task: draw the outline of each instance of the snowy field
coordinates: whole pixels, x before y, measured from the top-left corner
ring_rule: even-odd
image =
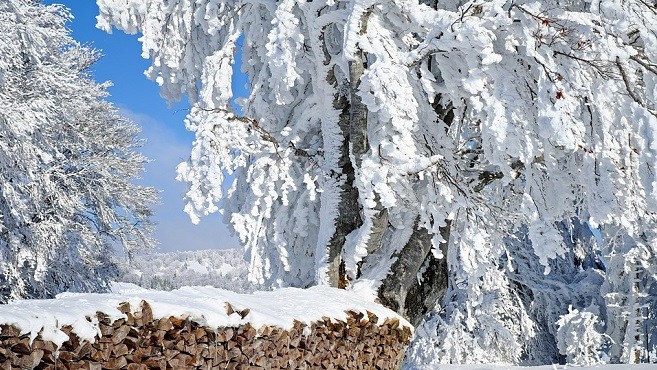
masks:
[[[438,365],[416,366],[408,366],[404,367],[404,370],[508,370],[564,370],[568,369],[577,370],[592,370],[596,369],[603,370],[652,370],[657,369],[657,364],[644,364],[634,365],[618,364],[610,365],[605,365],[585,366],[563,365],[526,366],[483,365]]]

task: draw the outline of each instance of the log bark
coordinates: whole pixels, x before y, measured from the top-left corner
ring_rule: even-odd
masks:
[[[340,112],[338,124],[343,140],[339,149],[340,155],[338,161],[339,173],[331,173],[330,175],[338,178],[340,183],[338,209],[335,221],[335,230],[328,244],[328,266],[329,284],[334,287],[345,288],[347,283],[342,258],[342,251],[348,234],[360,227],[362,223],[358,198],[358,190],[354,187],[355,171],[350,159],[351,127],[351,114],[349,97],[340,92],[340,85],[347,81],[338,81],[335,69],[339,67],[334,66],[327,76],[327,82],[333,86],[335,92],[333,102],[334,108]],[[324,40],[334,38],[330,35],[331,29],[327,27],[323,33]],[[326,44],[324,50],[327,62],[331,59]]]
[[[416,220],[414,230],[409,240],[399,253],[396,260],[392,265],[390,274],[384,280],[379,290],[378,294],[382,304],[392,309],[404,317],[412,324],[417,326],[428,312],[433,309],[437,301],[442,298],[447,288],[448,283],[446,258],[449,239],[451,222],[447,221],[447,225],[440,228],[440,233],[445,242],[441,243],[440,248],[444,258],[438,259],[433,256],[431,242],[432,236],[426,229],[419,227]],[[419,281],[418,275],[425,266]]]

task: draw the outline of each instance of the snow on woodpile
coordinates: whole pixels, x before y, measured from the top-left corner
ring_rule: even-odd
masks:
[[[93,294],[65,293],[52,300],[33,300],[17,301],[0,307],[0,367],[31,367],[41,364],[45,368],[61,366],[91,368],[97,365],[106,368],[182,368],[248,365],[269,368],[319,367],[392,369],[399,367],[413,329],[405,320],[386,308],[350,292],[326,287],[315,287],[307,289],[286,288],[271,292],[258,292],[246,295],[210,287],[187,287],[169,292],[147,290],[130,284],[116,284],[112,294]]]

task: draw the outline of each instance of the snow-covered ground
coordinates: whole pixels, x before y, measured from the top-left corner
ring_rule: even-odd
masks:
[[[640,364],[636,365],[618,364],[604,364],[606,365],[585,366],[563,365],[524,366],[487,365],[438,365],[416,366],[405,366],[403,370],[564,370],[568,369],[573,370],[653,370],[657,369],[657,364]]]

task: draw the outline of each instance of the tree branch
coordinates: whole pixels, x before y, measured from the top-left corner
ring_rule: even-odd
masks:
[[[259,133],[262,140],[269,142],[273,145],[279,158],[281,157],[279,151],[280,143],[273,135],[262,127],[257,120],[248,117],[235,115],[234,113],[222,108],[215,108],[211,109],[207,108],[196,107],[196,108],[207,112],[220,113],[228,115],[227,119],[237,121],[245,124]],[[294,154],[299,157],[304,157],[310,159],[314,164],[318,164],[315,160],[315,155],[309,153],[307,150],[298,148],[296,146],[292,141],[288,141],[287,147],[293,150]]]

